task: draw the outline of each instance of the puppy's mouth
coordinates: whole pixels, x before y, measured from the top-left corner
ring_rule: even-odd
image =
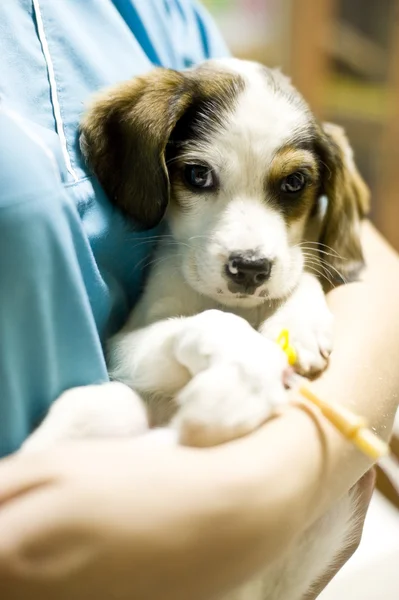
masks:
[[[236,286],[233,284],[228,284],[227,289],[228,287],[228,292],[238,298],[246,298],[256,296],[260,298],[266,298],[270,295],[267,289],[259,289],[259,286],[252,285],[240,286]]]
[[[245,288],[245,289],[237,291],[228,289],[225,293],[220,287],[217,290],[218,295],[222,295],[226,294],[234,297],[240,299],[246,299],[252,297],[262,298],[265,299],[269,296],[269,292],[266,290],[258,290],[258,288],[250,287]]]
[[[256,301],[261,300],[266,300],[270,295],[268,290],[264,289],[261,290],[257,287],[252,286],[248,286],[243,289],[236,290],[230,289],[223,290],[222,288],[217,288],[216,292],[219,297],[223,297],[231,299],[242,300],[252,300]]]

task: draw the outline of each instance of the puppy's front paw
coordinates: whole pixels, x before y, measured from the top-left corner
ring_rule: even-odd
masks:
[[[198,373],[185,387],[176,398],[179,408],[172,425],[177,428],[180,443],[191,446],[213,446],[242,436],[256,429],[278,410],[286,402],[287,396],[283,381],[283,374],[286,367],[285,356],[276,344],[272,343],[253,332],[256,335],[241,340],[235,356],[226,352],[225,360],[216,361],[212,366]]]
[[[148,429],[148,422],[145,407],[139,396],[124,384],[117,382],[111,382],[98,385],[78,387],[66,391],[55,401],[41,424],[26,441],[21,448],[22,451],[33,451],[45,449],[60,441],[106,437],[127,437],[139,435]]]
[[[281,308],[277,314],[264,323],[261,333],[270,339],[276,340],[283,329],[288,329],[290,336],[290,343],[295,348],[297,355],[297,361],[294,367],[297,372],[306,376],[315,376],[326,369],[333,345],[333,317],[326,305],[314,307],[310,306],[305,310],[300,311]]]

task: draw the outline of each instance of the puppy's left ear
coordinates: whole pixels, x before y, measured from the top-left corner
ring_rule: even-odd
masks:
[[[323,259],[330,265],[329,276],[334,278],[337,283],[355,281],[364,266],[364,258],[361,243],[361,220],[368,214],[370,194],[369,190],[359,173],[354,162],[353,152],[343,129],[339,126],[324,122],[318,136],[317,147],[321,162],[322,182],[320,193],[328,197],[328,207],[319,243],[326,245],[321,247]]]

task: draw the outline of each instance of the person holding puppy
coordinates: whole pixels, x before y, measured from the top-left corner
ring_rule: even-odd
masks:
[[[97,182],[87,172],[77,146],[78,123],[83,104],[94,90],[161,65],[180,69],[227,52],[211,20],[195,2],[181,0],[137,2],[126,0],[82,3],[74,0],[59,2],[20,0],[0,6],[0,63],[2,70],[0,117],[0,231],[2,293],[0,316],[2,347],[0,355],[0,454],[11,455],[0,463],[0,586],[5,600],[24,598],[86,598],[89,593],[101,598],[206,599],[229,590],[252,575],[261,563],[272,561],[343,493],[358,484],[363,516],[372,490],[372,474],[357,482],[371,466],[316,414],[298,407],[289,408],[284,414],[245,438],[212,449],[202,450],[154,445],[151,435],[132,440],[84,442],[60,445],[49,452],[13,454],[58,395],[69,388],[108,380],[101,343],[119,328],[138,295],[141,284],[141,269],[132,270],[132,262],[146,264],[153,234],[129,234],[121,215],[113,210]],[[321,396],[354,404],[384,436],[388,436],[396,406],[395,393],[399,385],[394,359],[399,341],[399,325],[394,317],[399,295],[397,258],[369,224],[363,226],[363,242],[368,266],[360,283],[336,289],[328,298],[337,322],[335,350],[329,370],[314,384]],[[385,373],[382,380],[374,376],[376,368]],[[332,576],[327,572],[320,588]],[[364,322],[379,324],[365,329]],[[362,351],[362,361],[352,361]],[[353,534],[359,540],[361,526]]]

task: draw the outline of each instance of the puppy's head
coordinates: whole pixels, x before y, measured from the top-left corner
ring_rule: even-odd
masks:
[[[255,63],[227,59],[207,63],[183,73],[165,69],[156,69],[104,93],[95,100],[82,122],[82,145],[84,153],[111,200],[140,227],[152,228],[165,216],[180,251],[181,268],[186,280],[194,289],[223,303],[255,306],[267,300],[284,298],[294,289],[310,255],[314,255],[314,244],[306,245],[309,224],[316,215],[319,197],[325,195],[329,200],[319,239],[320,261],[315,268],[320,272],[321,263],[329,277],[343,281],[355,279],[363,263],[360,236],[360,221],[368,207],[368,192],[355,167],[350,147],[341,129],[332,125],[319,126],[298,93],[279,71],[267,69]]]

